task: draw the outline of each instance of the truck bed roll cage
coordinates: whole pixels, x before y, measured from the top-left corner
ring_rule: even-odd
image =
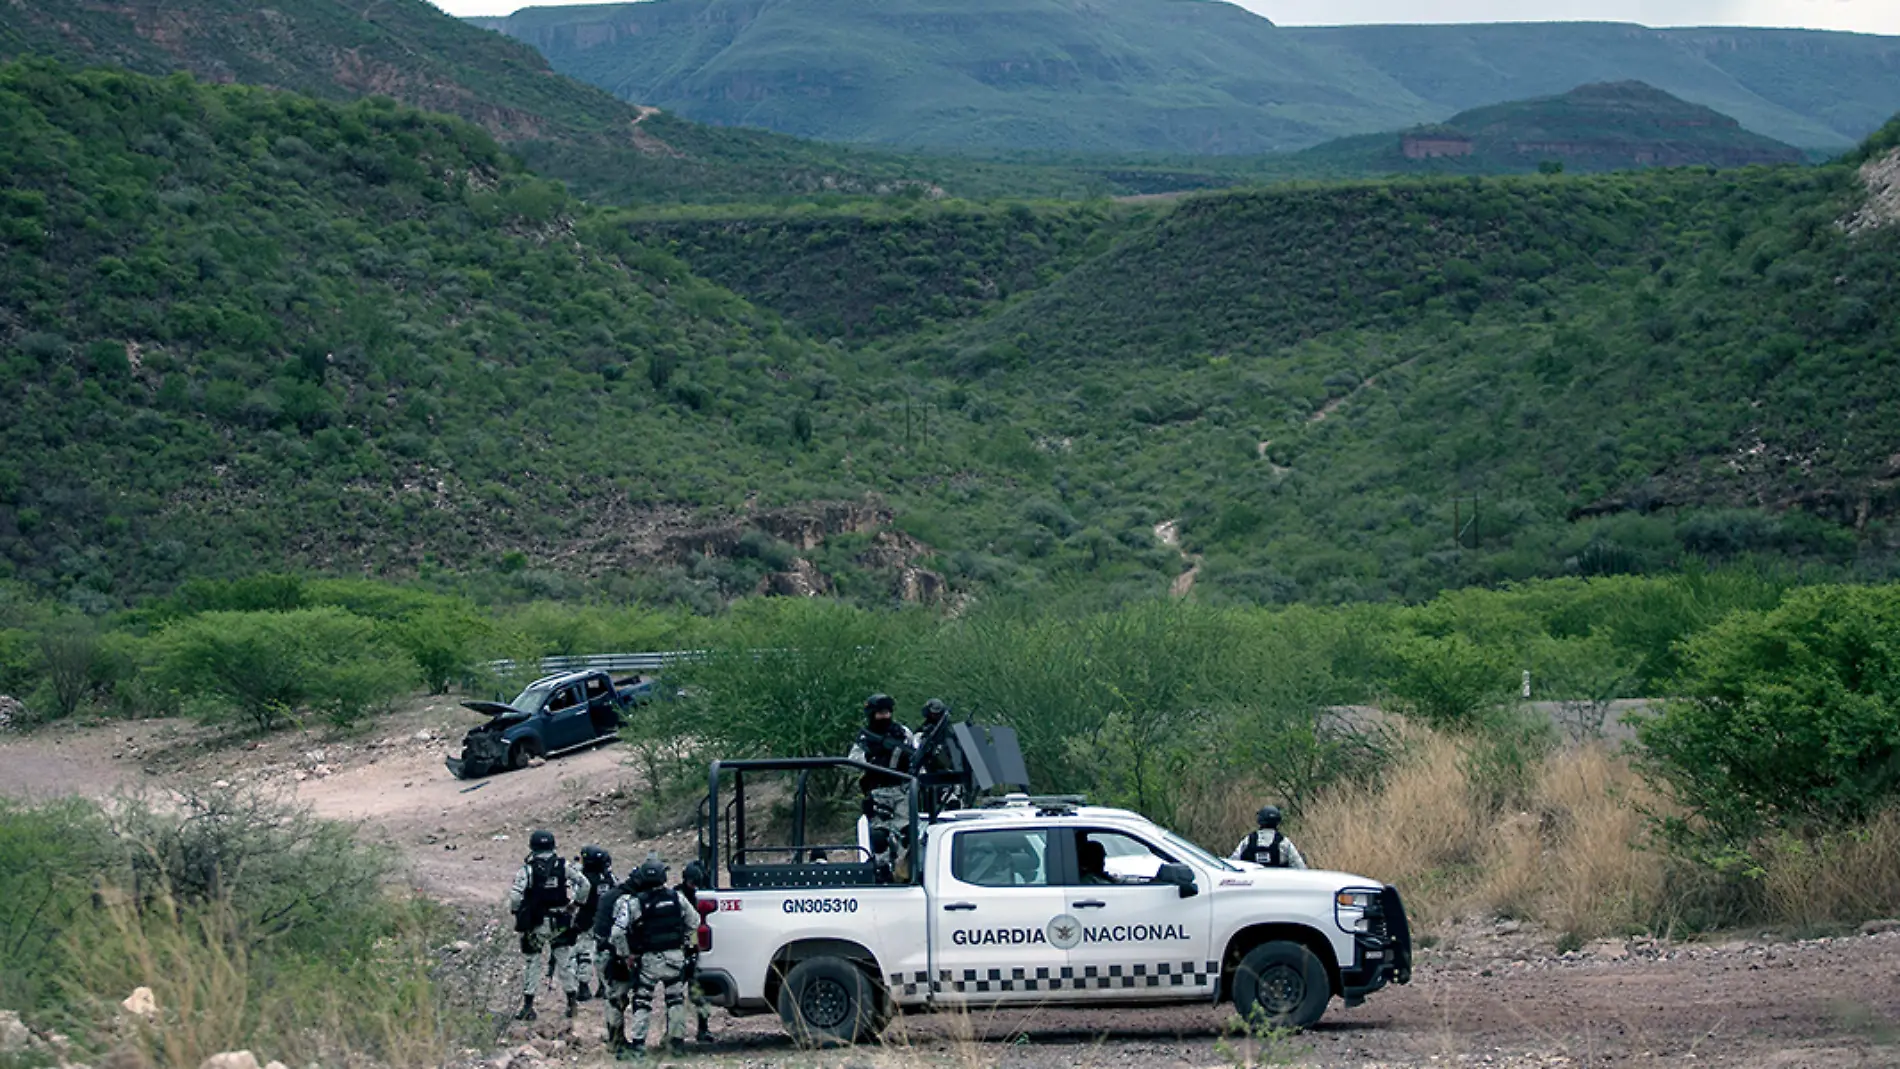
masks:
[[[766,758],[712,761],[708,770],[708,789],[699,818],[698,856],[713,890],[721,889],[721,818],[729,811],[727,833],[731,846],[725,888],[816,888],[872,885],[881,882],[878,862],[856,843],[807,843],[805,814],[812,771],[842,770],[881,777],[907,789],[909,804],[908,838],[911,844],[921,844],[920,824],[935,818],[946,788],[959,788],[965,805],[975,805],[978,792],[1029,785],[1016,733],[1009,727],[977,725],[966,721],[952,725],[951,735],[964,757],[962,771],[918,774],[897,771],[842,757]],[[792,804],[790,844],[771,846],[747,845],[745,787],[748,774],[797,772]],[[731,776],[731,799],[723,809],[720,802],[722,779]],[[920,881],[922,865],[912,864],[906,882]],[[784,859],[756,863],[747,857],[760,854]],[[827,859],[815,862],[810,855],[823,850]],[[830,860],[833,853],[852,860]]]

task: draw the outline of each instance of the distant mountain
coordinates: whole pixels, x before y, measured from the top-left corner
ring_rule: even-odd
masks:
[[[651,0],[635,4],[526,9],[506,18],[475,21],[536,45],[559,70],[633,100],[669,108],[704,122],[765,127],[803,137],[937,149],[1028,149],[1107,152],[1254,153],[1301,147],[1332,136],[1434,117],[1426,103],[1363,62],[1293,40],[1264,19],[1230,4],[1205,0],[848,0]]]
[[[86,0],[0,1],[0,61],[36,54],[74,65],[106,65],[156,76],[182,70],[207,81],[265,85],[338,102],[375,95],[472,120],[524,155],[541,171],[567,180],[581,192],[621,199],[673,201],[772,196],[832,189],[863,192],[891,188],[921,174],[913,163],[759,132],[705,127],[649,108],[636,110],[606,92],[558,74],[533,49],[448,16],[425,0],[304,0],[267,6],[245,0],[166,0],[162,3],[102,3]]]
[[[1738,119],[1742,127],[1803,148],[1843,150],[1878,129],[1900,104],[1900,38],[1819,31],[1738,28],[1658,29],[1615,23],[1507,23],[1474,25],[1301,27],[1282,31],[1302,44],[1333,52],[1341,63],[1372,66],[1430,105],[1436,118],[1495,102],[1558,94],[1580,84],[1638,80]]]
[[[1638,80],[1736,118],[1747,129],[1804,148],[1844,149],[1882,124],[1900,97],[1900,38],[1782,30],[1657,30],[1613,23],[1285,28],[1219,0],[896,0],[648,0],[642,3],[525,9],[505,18],[474,20],[534,45],[561,71],[625,97],[710,123],[756,126],[816,139],[959,151],[1032,150],[1125,153],[1250,154],[1306,147],[1334,137],[1440,120],[1474,106],[1564,92],[1578,84]]]
[[[1338,139],[1299,153],[1300,158],[1367,173],[1505,173],[1534,170],[1554,162],[1569,170],[1600,171],[1649,166],[1713,165],[1722,167],[1802,162],[1803,150],[1742,129],[1735,120],[1703,106],[1692,104],[1640,82],[1583,85],[1565,94],[1471,109],[1442,122],[1395,132]]]

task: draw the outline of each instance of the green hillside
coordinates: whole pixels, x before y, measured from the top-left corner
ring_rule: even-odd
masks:
[[[559,70],[629,99],[710,123],[755,126],[822,140],[943,149],[1250,154],[1306,147],[1331,138],[1436,121],[1472,107],[1564,92],[1580,84],[1640,80],[1735,118],[1748,130],[1805,148],[1844,148],[1880,125],[1900,98],[1900,39],[1812,31],[1666,30],[1611,24],[1284,28],[1220,0],[1044,0],[945,5],[932,0],[905,0],[873,5],[830,0],[652,0],[645,3],[523,9],[506,18],[474,20],[535,45]]]
[[[1803,151],[1743,129],[1731,118],[1637,82],[1582,86],[1561,95],[1488,106],[1460,113],[1440,123],[1390,133],[1339,139],[1296,154],[1300,160],[1364,174],[1431,173],[1497,174],[1534,171],[1555,163],[1572,171],[1603,171],[1645,166],[1735,166],[1802,162]]]
[[[943,372],[1003,384],[1012,398],[1064,395],[1071,404],[1041,410],[1044,435],[1072,439],[1120,490],[1144,492],[1181,517],[1184,542],[1207,553],[1205,581],[1259,597],[1353,597],[1569,570],[1647,568],[1694,554],[1892,559],[1900,434],[1880,413],[1899,407],[1900,282],[1892,268],[1900,243],[1894,228],[1847,236],[1835,224],[1859,193],[1846,168],[1348,185],[1198,198],[995,318],[914,354]]]
[[[1433,121],[1481,105],[1563,93],[1576,85],[1637,80],[1737,119],[1745,129],[1803,148],[1842,150],[1870,133],[1890,117],[1900,96],[1900,38],[1835,32],[1741,28],[1657,29],[1614,23],[1506,23],[1498,24],[1310,27],[1286,28],[1284,33],[1306,46],[1334,53],[1341,61],[1372,66],[1430,105]]]
[[[47,65],[0,69],[0,342],[7,395],[0,426],[10,446],[0,467],[0,538],[6,570],[39,584],[121,596],[199,574],[253,570],[260,561],[332,571],[494,568],[508,553],[585,574],[662,556],[664,534],[691,528],[695,512],[857,497],[922,473],[978,467],[944,441],[962,421],[938,418],[931,439],[950,459],[907,457],[879,425],[898,398],[885,379],[784,334],[773,320],[601,225],[553,185],[524,173],[476,127],[374,101],[342,106],[261,90],[103,72],[69,76]],[[765,568],[752,560],[750,573],[678,575],[744,592]]]
[[[102,5],[79,0],[36,0],[11,6],[0,20],[0,61],[34,54],[77,66],[104,65],[158,76],[180,70],[209,81],[271,86],[337,102],[377,95],[470,120],[585,196],[622,201],[708,201],[890,191],[912,181],[938,182],[950,167],[801,141],[761,131],[712,129],[662,112],[645,115],[599,89],[551,72],[545,59],[526,46],[448,16],[426,0],[386,0],[365,6],[337,0],[306,0],[272,7],[234,0],[169,0],[161,5]],[[983,168],[959,169],[959,191],[987,192]],[[1023,178],[1034,189],[1067,191],[1031,175]]]
[[[922,202],[902,207],[862,207],[823,212],[776,213],[699,211],[627,218],[633,235],[681,257],[700,275],[775,310],[816,336],[860,342],[937,328],[991,312],[1018,295],[1049,282],[1084,259],[1104,252],[1118,232],[1148,220],[1148,213],[1097,202],[1077,206]]]
[[[478,128],[373,100],[342,106],[272,91],[34,65],[0,68],[0,373],[13,404],[0,409],[0,572],[85,604],[126,599],[191,577],[288,568],[334,573],[500,575],[532,594],[591,579],[622,596],[705,605],[758,590],[834,592],[864,601],[986,589],[1110,598],[1156,593],[1201,555],[1196,588],[1206,598],[1388,598],[1522,576],[1650,569],[1753,553],[1828,573],[1893,569],[1896,432],[1900,227],[1836,226],[1862,199],[1849,166],[1315,185],[1138,206],[896,204],[877,209],[615,214],[587,207],[521,169]],[[743,288],[751,301],[695,276],[694,268]],[[1173,520],[1181,551],[1155,535]]]
[[[671,108],[699,121],[760,127],[826,140],[947,149],[1000,148],[1111,152],[1258,153],[1311,144],[1339,132],[1367,130],[1431,118],[1421,101],[1365,64],[1308,50],[1256,15],[1218,0],[982,0],[978,3],[907,0],[871,5],[841,0],[655,0],[637,4],[525,9],[507,18],[476,21],[534,44],[562,71],[635,101]]]

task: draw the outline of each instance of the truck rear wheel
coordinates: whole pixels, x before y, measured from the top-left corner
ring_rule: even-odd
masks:
[[[1306,946],[1290,941],[1272,941],[1255,948],[1241,959],[1234,978],[1235,1009],[1243,1019],[1251,1024],[1277,1028],[1303,1028],[1317,1022],[1323,1014],[1331,998],[1331,988],[1325,964]]]
[[[874,1037],[880,1029],[880,1000],[871,979],[851,962],[830,955],[802,960],[787,973],[778,993],[778,1011],[789,1034],[801,1045],[811,1047],[852,1045]]]

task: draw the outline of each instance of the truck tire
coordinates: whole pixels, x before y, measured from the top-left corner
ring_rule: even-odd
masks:
[[[1242,1018],[1252,1024],[1275,1028],[1304,1028],[1319,1021],[1333,995],[1325,964],[1309,949],[1300,943],[1288,941],[1271,941],[1256,947],[1241,959],[1234,976],[1234,1001],[1236,1010]]]
[[[837,957],[821,956],[801,961],[788,972],[779,990],[777,1008],[787,1031],[800,1046],[817,1047],[852,1045],[872,1038],[878,1033],[881,999],[865,972],[850,962]]]
[[[530,759],[533,755],[531,745],[524,741],[518,740],[510,746],[508,753],[507,766],[510,771],[520,771],[529,767]]]

